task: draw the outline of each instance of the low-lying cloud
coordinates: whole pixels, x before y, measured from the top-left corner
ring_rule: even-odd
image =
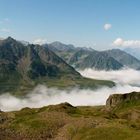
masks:
[[[92,105],[90,106],[97,105],[105,105],[106,101],[110,94],[117,93],[124,93],[134,91],[140,91],[140,88],[138,87],[134,87],[127,85],[128,86],[123,86],[119,85],[115,87],[111,88],[109,88],[105,87],[100,89],[95,90],[85,89],[87,90],[75,89],[70,90],[72,91],[66,90],[60,90],[52,88],[47,88],[46,86],[40,85],[33,90],[33,91],[23,99],[18,98],[11,95],[7,93],[0,96],[0,106],[1,110],[8,111],[16,110],[20,110],[21,108],[28,107],[35,108],[44,106],[52,104],[58,104],[64,102],[68,102],[73,105],[75,106],[84,105]]]
[[[113,71],[114,70],[110,71],[100,71],[92,69],[86,69],[82,71],[78,71],[85,77],[92,78],[96,79],[109,80],[113,81],[118,84],[125,85],[135,85],[140,86],[140,71],[132,69],[125,69]]]
[[[52,104],[56,104],[64,102],[68,102],[73,105],[76,106],[83,105],[81,106],[90,105],[92,106],[97,105],[105,105],[106,101],[110,94],[119,93],[128,93],[134,91],[140,91],[140,71],[132,70],[134,69],[125,69],[117,71],[98,71],[91,69],[87,69],[79,72],[83,75],[83,76],[91,78],[98,79],[111,80],[116,82],[116,86],[111,88],[107,87],[103,87],[95,90],[87,89],[82,89],[74,88],[70,90],[60,90],[56,88],[48,88],[44,85],[39,85],[29,94],[24,98],[18,98],[11,95],[9,94],[11,93],[6,93],[2,95],[0,95],[0,109],[4,111],[8,111],[19,110],[22,108],[27,107],[35,108],[45,106]]]

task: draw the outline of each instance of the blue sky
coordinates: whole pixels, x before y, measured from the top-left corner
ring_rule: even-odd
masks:
[[[0,37],[4,37],[11,36],[19,40],[26,40],[31,42],[35,40],[45,41],[49,42],[58,41],[69,44],[73,44],[77,46],[83,46],[92,47],[96,49],[101,50],[116,47],[112,45],[113,41],[116,41],[116,46],[125,46],[140,45],[140,11],[140,0],[0,0]],[[104,25],[109,23],[109,27],[105,31]]]

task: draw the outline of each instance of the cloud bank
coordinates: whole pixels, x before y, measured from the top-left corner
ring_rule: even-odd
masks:
[[[125,40],[121,38],[118,38],[111,44],[115,46],[130,47],[140,47],[140,40]]]
[[[125,69],[113,71],[100,71],[92,69],[86,69],[82,71],[78,71],[85,77],[97,79],[109,80],[113,81],[118,84],[125,85],[135,85],[140,86],[140,71],[139,71],[132,69]]]
[[[8,111],[19,110],[22,108],[27,107],[36,108],[49,105],[52,104],[56,104],[64,102],[68,102],[73,105],[76,106],[83,105],[81,106],[90,105],[92,106],[97,105],[105,105],[106,101],[109,96],[110,95],[116,93],[128,93],[134,91],[140,91],[140,71],[138,71],[131,69],[127,69],[116,71],[98,71],[91,69],[87,69],[79,72],[83,75],[83,76],[91,78],[100,79],[111,80],[117,82],[116,86],[112,88],[104,87],[95,90],[87,89],[82,89],[74,88],[70,90],[60,90],[56,88],[48,88],[44,85],[39,85],[29,94],[24,98],[21,99],[13,96],[8,93],[6,93],[2,95],[0,95],[0,109],[4,111]]]
[[[11,95],[9,93],[1,95],[0,98],[0,106],[1,110],[6,111],[20,110],[20,109],[25,107],[36,108],[41,107],[52,104],[58,104],[64,102],[68,102],[73,105],[76,106],[83,106],[88,105],[92,106],[97,105],[105,105],[106,101],[109,96],[110,95],[114,93],[123,93],[135,91],[140,91],[140,88],[134,86],[134,87],[127,85],[126,86],[118,85],[116,87],[110,88],[105,87],[100,89],[94,90],[87,89],[85,90],[76,89],[68,90],[60,90],[53,88],[47,88],[47,87],[42,85],[38,85],[32,92],[23,99],[18,98]]]

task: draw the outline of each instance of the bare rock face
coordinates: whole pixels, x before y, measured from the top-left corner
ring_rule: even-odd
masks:
[[[124,103],[128,103],[132,104],[137,102],[140,101],[140,92],[134,92],[130,93],[123,94],[119,94],[109,95],[111,96],[107,99],[106,103],[106,107],[109,108],[113,108],[119,106],[119,105]]]

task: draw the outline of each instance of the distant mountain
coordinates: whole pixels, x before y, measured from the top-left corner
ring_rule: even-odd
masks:
[[[115,59],[124,66],[135,69],[140,69],[140,60],[139,60],[133,56],[119,49],[111,49],[113,50],[103,51],[105,52],[109,55]]]
[[[125,52],[118,49],[114,49],[105,51],[97,51],[93,49],[89,48],[85,48],[75,47],[72,45],[66,45],[62,43],[58,42],[55,42],[51,44],[46,44],[46,47],[50,48],[53,51],[69,64],[75,68],[79,69],[92,68],[98,69],[101,70],[117,70],[122,68],[123,67],[127,67],[135,69],[140,69],[140,62],[138,59],[131,55]]]
[[[100,70],[117,70],[122,68],[124,66],[112,57],[106,53],[102,52],[93,52],[91,53],[86,57],[81,59],[81,61],[77,61],[75,66],[75,68],[82,69],[88,68],[92,68]]]
[[[79,50],[74,51],[70,58],[69,59],[68,63],[71,65],[74,65],[72,66],[77,67],[77,64],[78,66],[80,62],[81,62],[87,57],[94,52],[96,52],[94,50],[90,51],[92,50],[79,49]]]
[[[71,51],[75,50],[75,47],[73,45],[69,44],[67,45],[57,41],[54,42],[50,44],[49,43],[50,49],[57,49],[59,51]]]
[[[4,39],[0,37],[0,40],[2,40]]]
[[[48,48],[54,52],[64,60],[65,60],[68,64],[72,56],[75,52],[83,50],[84,51],[90,51],[94,50],[90,48],[76,47],[74,45],[68,44],[69,45],[65,44],[64,44],[60,42],[56,41],[57,42],[54,42],[50,44],[44,44],[43,46]]]
[[[104,70],[117,70],[123,68],[121,67],[126,67],[136,69],[140,69],[140,61],[138,59],[127,53],[118,49],[111,49],[113,50],[101,51],[95,51],[89,52],[86,57],[81,56],[83,60],[79,59],[81,61],[76,61],[77,64],[76,65],[72,65],[76,68],[84,69],[87,68],[93,68],[101,70],[103,69]],[[76,56],[74,54],[73,57],[71,59]],[[75,54],[77,54],[76,52]],[[71,64],[70,62],[69,64]]]
[[[1,85],[7,86],[8,84],[12,84],[17,85],[21,83],[22,82],[30,84],[31,80],[36,81],[44,78],[45,77],[60,77],[64,76],[75,77],[80,77],[80,74],[77,72],[70,66],[59,57],[53,53],[53,52],[46,48],[36,45],[31,44],[27,46],[26,46],[10,37],[1,42],[0,45],[0,81]]]
[[[20,41],[19,42],[26,46],[30,44],[29,42],[22,40]]]
[[[4,39],[0,37],[0,41],[1,43]]]
[[[124,51],[134,56],[138,59],[140,60],[140,47],[136,47],[134,48],[125,48]]]
[[[50,44],[44,44],[43,46],[48,48],[54,52],[63,59],[63,60],[68,61],[68,60],[73,52],[75,51],[75,47],[72,45],[66,45],[57,41],[55,42],[54,42]]]
[[[87,80],[89,85],[94,87],[100,85],[107,85],[105,84],[113,85],[113,82],[101,81],[97,85],[96,80],[86,79],[88,78],[83,78],[74,68],[67,64],[64,60],[59,57],[53,52],[47,48],[39,45],[27,44],[29,45],[24,45],[20,42],[10,37],[9,37],[1,42],[0,43],[0,93],[8,91],[18,90],[20,92],[24,90],[26,94],[26,90],[30,89],[36,85],[45,83],[48,86],[55,86],[59,87],[72,86],[82,86],[80,85],[89,86],[83,83]]]

